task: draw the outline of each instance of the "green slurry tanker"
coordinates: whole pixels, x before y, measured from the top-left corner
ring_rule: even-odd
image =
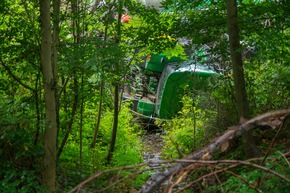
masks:
[[[206,85],[209,77],[215,76],[218,74],[205,66],[193,60],[183,60],[179,57],[172,57],[169,59],[163,54],[148,56],[145,66],[145,74],[142,86],[142,88],[137,90],[133,95],[125,91],[123,97],[127,99],[133,99],[133,110],[146,117],[155,117],[163,119],[170,119],[174,117],[182,107],[181,101],[186,89],[194,89],[198,90],[202,89],[206,89]]]

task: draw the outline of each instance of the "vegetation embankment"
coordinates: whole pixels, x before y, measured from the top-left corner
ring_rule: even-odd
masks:
[[[290,105],[289,32],[289,6],[286,1],[236,1],[232,0],[211,2],[199,0],[194,2],[165,0],[162,4],[164,9],[162,12],[132,0],[102,1],[71,0],[71,1],[50,0],[34,1],[13,0],[0,3],[0,148],[0,192],[67,192],[77,190],[88,192],[121,192],[150,191],[154,189],[165,192],[225,192],[229,191],[244,192],[288,192],[289,186],[289,116],[267,113],[262,121],[258,115],[275,110],[288,109]],[[159,120],[155,122],[164,132],[163,140],[162,163],[144,163],[143,157],[144,149],[141,137],[145,131],[137,124],[128,104],[122,101],[122,88],[128,84],[135,90],[146,81],[145,75],[136,76],[136,69],[143,69],[144,57],[152,53],[165,53],[168,57],[179,56],[196,61],[219,72],[220,76],[214,78],[205,90],[183,90],[182,97],[183,109],[170,121]],[[240,137],[237,128],[245,132],[250,125],[250,130]],[[161,171],[160,175],[154,175],[156,167]]]

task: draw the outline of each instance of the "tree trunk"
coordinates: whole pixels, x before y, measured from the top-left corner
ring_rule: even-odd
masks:
[[[98,108],[98,112],[97,121],[95,127],[95,129],[93,139],[91,145],[92,148],[96,147],[95,146],[96,141],[99,131],[99,130],[101,119],[102,108],[103,96],[104,83],[102,80],[100,87],[100,98]]]
[[[34,138],[34,145],[36,145],[37,144],[39,140],[40,129],[40,125],[41,117],[40,119],[41,114],[39,106],[40,105],[39,102],[40,94],[41,90],[38,89],[38,85],[40,81],[40,75],[41,71],[39,69],[37,76],[35,86],[35,91],[34,95],[35,99],[36,113],[36,130]]]
[[[228,15],[227,24],[229,38],[230,46],[230,51],[233,69],[234,84],[235,88],[236,96],[236,103],[239,117],[248,118],[249,118],[249,106],[247,97],[244,77],[244,73],[242,57],[241,51],[237,51],[241,48],[239,34],[237,8],[236,0],[227,0],[227,11]]]
[[[115,146],[117,134],[118,123],[119,105],[119,85],[117,82],[114,86],[114,92],[115,90],[114,99],[114,121],[112,131],[112,135],[111,139],[110,148],[107,157],[107,163],[109,164],[111,162]]]
[[[111,139],[110,148],[107,157],[107,163],[109,164],[111,161],[113,154],[115,146],[116,141],[118,124],[119,106],[119,80],[116,80],[115,78],[113,85],[114,83],[114,121],[112,131],[112,135]],[[118,17],[117,34],[115,41],[118,44],[120,42],[121,38],[121,19],[122,13],[119,11],[121,11],[123,6],[122,5],[123,2],[122,1],[118,1],[118,5],[119,9]],[[116,74],[120,73],[119,72],[119,63],[117,62],[114,67]]]
[[[78,11],[78,2],[77,0],[73,0],[71,1],[72,21],[72,30],[74,41],[74,45],[73,43],[74,49],[73,60],[74,66],[72,74],[74,82],[73,90],[74,96],[74,101],[73,103],[71,117],[69,123],[68,128],[66,131],[65,135],[59,148],[57,154],[57,158],[59,158],[66,144],[68,138],[73,128],[73,126],[75,115],[77,111],[78,103],[79,91],[77,73],[77,67],[79,63],[78,53],[79,49],[78,50],[79,46],[78,47],[80,36],[80,28],[78,18],[79,18]]]
[[[80,115],[80,124],[79,137],[80,141],[79,146],[80,153],[79,151],[80,161],[80,165],[82,165],[82,159],[83,143],[83,122],[84,116],[83,118],[84,110],[84,88],[83,90],[84,86],[84,80],[83,73],[82,71],[81,86],[81,98]]]
[[[68,129],[66,131],[65,135],[59,148],[57,154],[57,158],[59,158],[66,144],[68,138],[72,130],[74,121],[74,118],[77,111],[78,99],[78,81],[76,76],[75,74],[74,81],[74,89],[73,89],[75,94],[74,99],[72,110],[71,117],[68,125]]]
[[[226,0],[227,8],[227,24],[229,39],[230,47],[230,51],[233,69],[233,73],[234,81],[235,92],[236,104],[239,118],[249,118],[249,106],[246,89],[244,75],[244,70],[241,51],[238,49],[241,49],[239,33],[238,20],[238,10],[236,0]],[[253,137],[248,133],[246,131],[242,137],[242,139],[245,153],[248,158],[259,156],[259,152],[256,146],[255,146]]]
[[[104,83],[103,79],[102,81],[101,79],[100,88],[100,99],[98,107],[98,114],[96,123],[95,128],[93,139],[91,145],[92,149],[93,148],[95,147],[97,136],[98,138],[99,129],[101,121],[102,106],[103,100]],[[109,25],[105,25],[104,38],[104,42],[108,41],[107,40],[108,26]],[[98,0],[95,0],[93,4],[93,6],[96,6],[98,2]],[[94,9],[95,10],[91,10],[91,15],[96,10]]]
[[[49,192],[56,192],[56,149],[57,127],[56,118],[55,99],[53,83],[53,76],[51,58],[51,42],[50,19],[50,0],[41,0],[40,3],[41,30],[42,41],[41,44],[41,59],[43,76],[44,86],[45,111],[46,115],[46,121],[44,139],[44,144],[45,152],[43,166],[43,184],[49,188]]]
[[[60,32],[59,26],[60,18],[59,20],[60,14],[60,0],[54,0],[53,3],[53,30],[52,53],[52,64],[54,80],[55,89],[54,92],[55,92],[56,104],[57,127],[59,128],[59,106],[58,81],[58,72],[57,68],[58,56],[59,36],[59,30]]]

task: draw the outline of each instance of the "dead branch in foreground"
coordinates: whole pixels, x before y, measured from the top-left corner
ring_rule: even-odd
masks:
[[[290,114],[290,109],[285,109],[281,110],[278,110],[265,113],[266,114],[259,115],[247,121],[241,125],[228,128],[224,133],[224,134],[217,138],[209,145],[203,149],[197,152],[185,157],[184,159],[189,160],[210,160],[214,152],[220,149],[223,153],[227,149],[229,145],[229,141],[239,136],[245,132],[250,130],[258,126],[263,126],[267,125],[273,128],[277,128],[282,122],[284,118]],[[168,170],[151,177],[142,187],[139,193],[152,193],[164,182],[172,175],[177,171],[181,169],[186,167],[192,163],[187,162],[183,162],[176,165]]]
[[[215,152],[219,150],[223,152],[227,150],[230,141],[239,136],[244,132],[259,126],[269,126],[274,129],[278,128],[282,123],[285,117],[290,115],[290,109],[284,109],[282,110],[272,111],[255,117],[238,126],[230,127],[219,137],[215,138],[211,144],[204,148],[185,157],[185,158],[178,160],[151,162],[130,166],[126,166],[119,168],[115,168],[98,172],[74,188],[69,193],[78,192],[89,183],[106,173],[133,169],[138,170],[133,173],[131,177],[136,175],[153,169],[151,165],[160,165],[177,163],[165,171],[152,175],[149,179],[141,188],[138,192],[141,193],[151,193],[158,189],[161,185],[163,183],[174,175],[179,174],[179,177],[174,185],[184,178],[189,170],[193,170],[196,168],[201,167],[201,164],[211,166],[221,164],[228,164],[228,168],[220,168],[217,170],[205,175],[194,181],[195,182],[202,180],[207,176],[212,176],[218,173],[225,172],[240,165],[245,165],[265,171],[278,177],[288,183],[290,183],[290,180],[284,176],[276,172],[261,165],[258,165],[248,161],[230,160],[210,160]],[[126,178],[119,178],[117,175],[118,180],[114,179],[109,186],[111,187],[120,183]],[[135,190],[129,190],[131,192],[135,192]],[[288,155],[288,154],[282,155],[284,157]]]

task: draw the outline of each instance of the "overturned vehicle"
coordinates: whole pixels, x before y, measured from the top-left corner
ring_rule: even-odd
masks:
[[[210,78],[218,75],[216,72],[194,60],[187,60],[185,61],[178,57],[167,58],[166,55],[161,54],[157,55],[149,56],[146,61],[144,73],[137,88],[131,89],[128,84],[124,90],[123,98],[129,100],[133,101],[132,109],[137,113],[144,118],[151,119],[157,118],[164,119],[171,119],[181,110],[182,106],[181,100],[184,95],[186,90],[206,90],[206,85]],[[131,86],[135,84],[130,84]]]

